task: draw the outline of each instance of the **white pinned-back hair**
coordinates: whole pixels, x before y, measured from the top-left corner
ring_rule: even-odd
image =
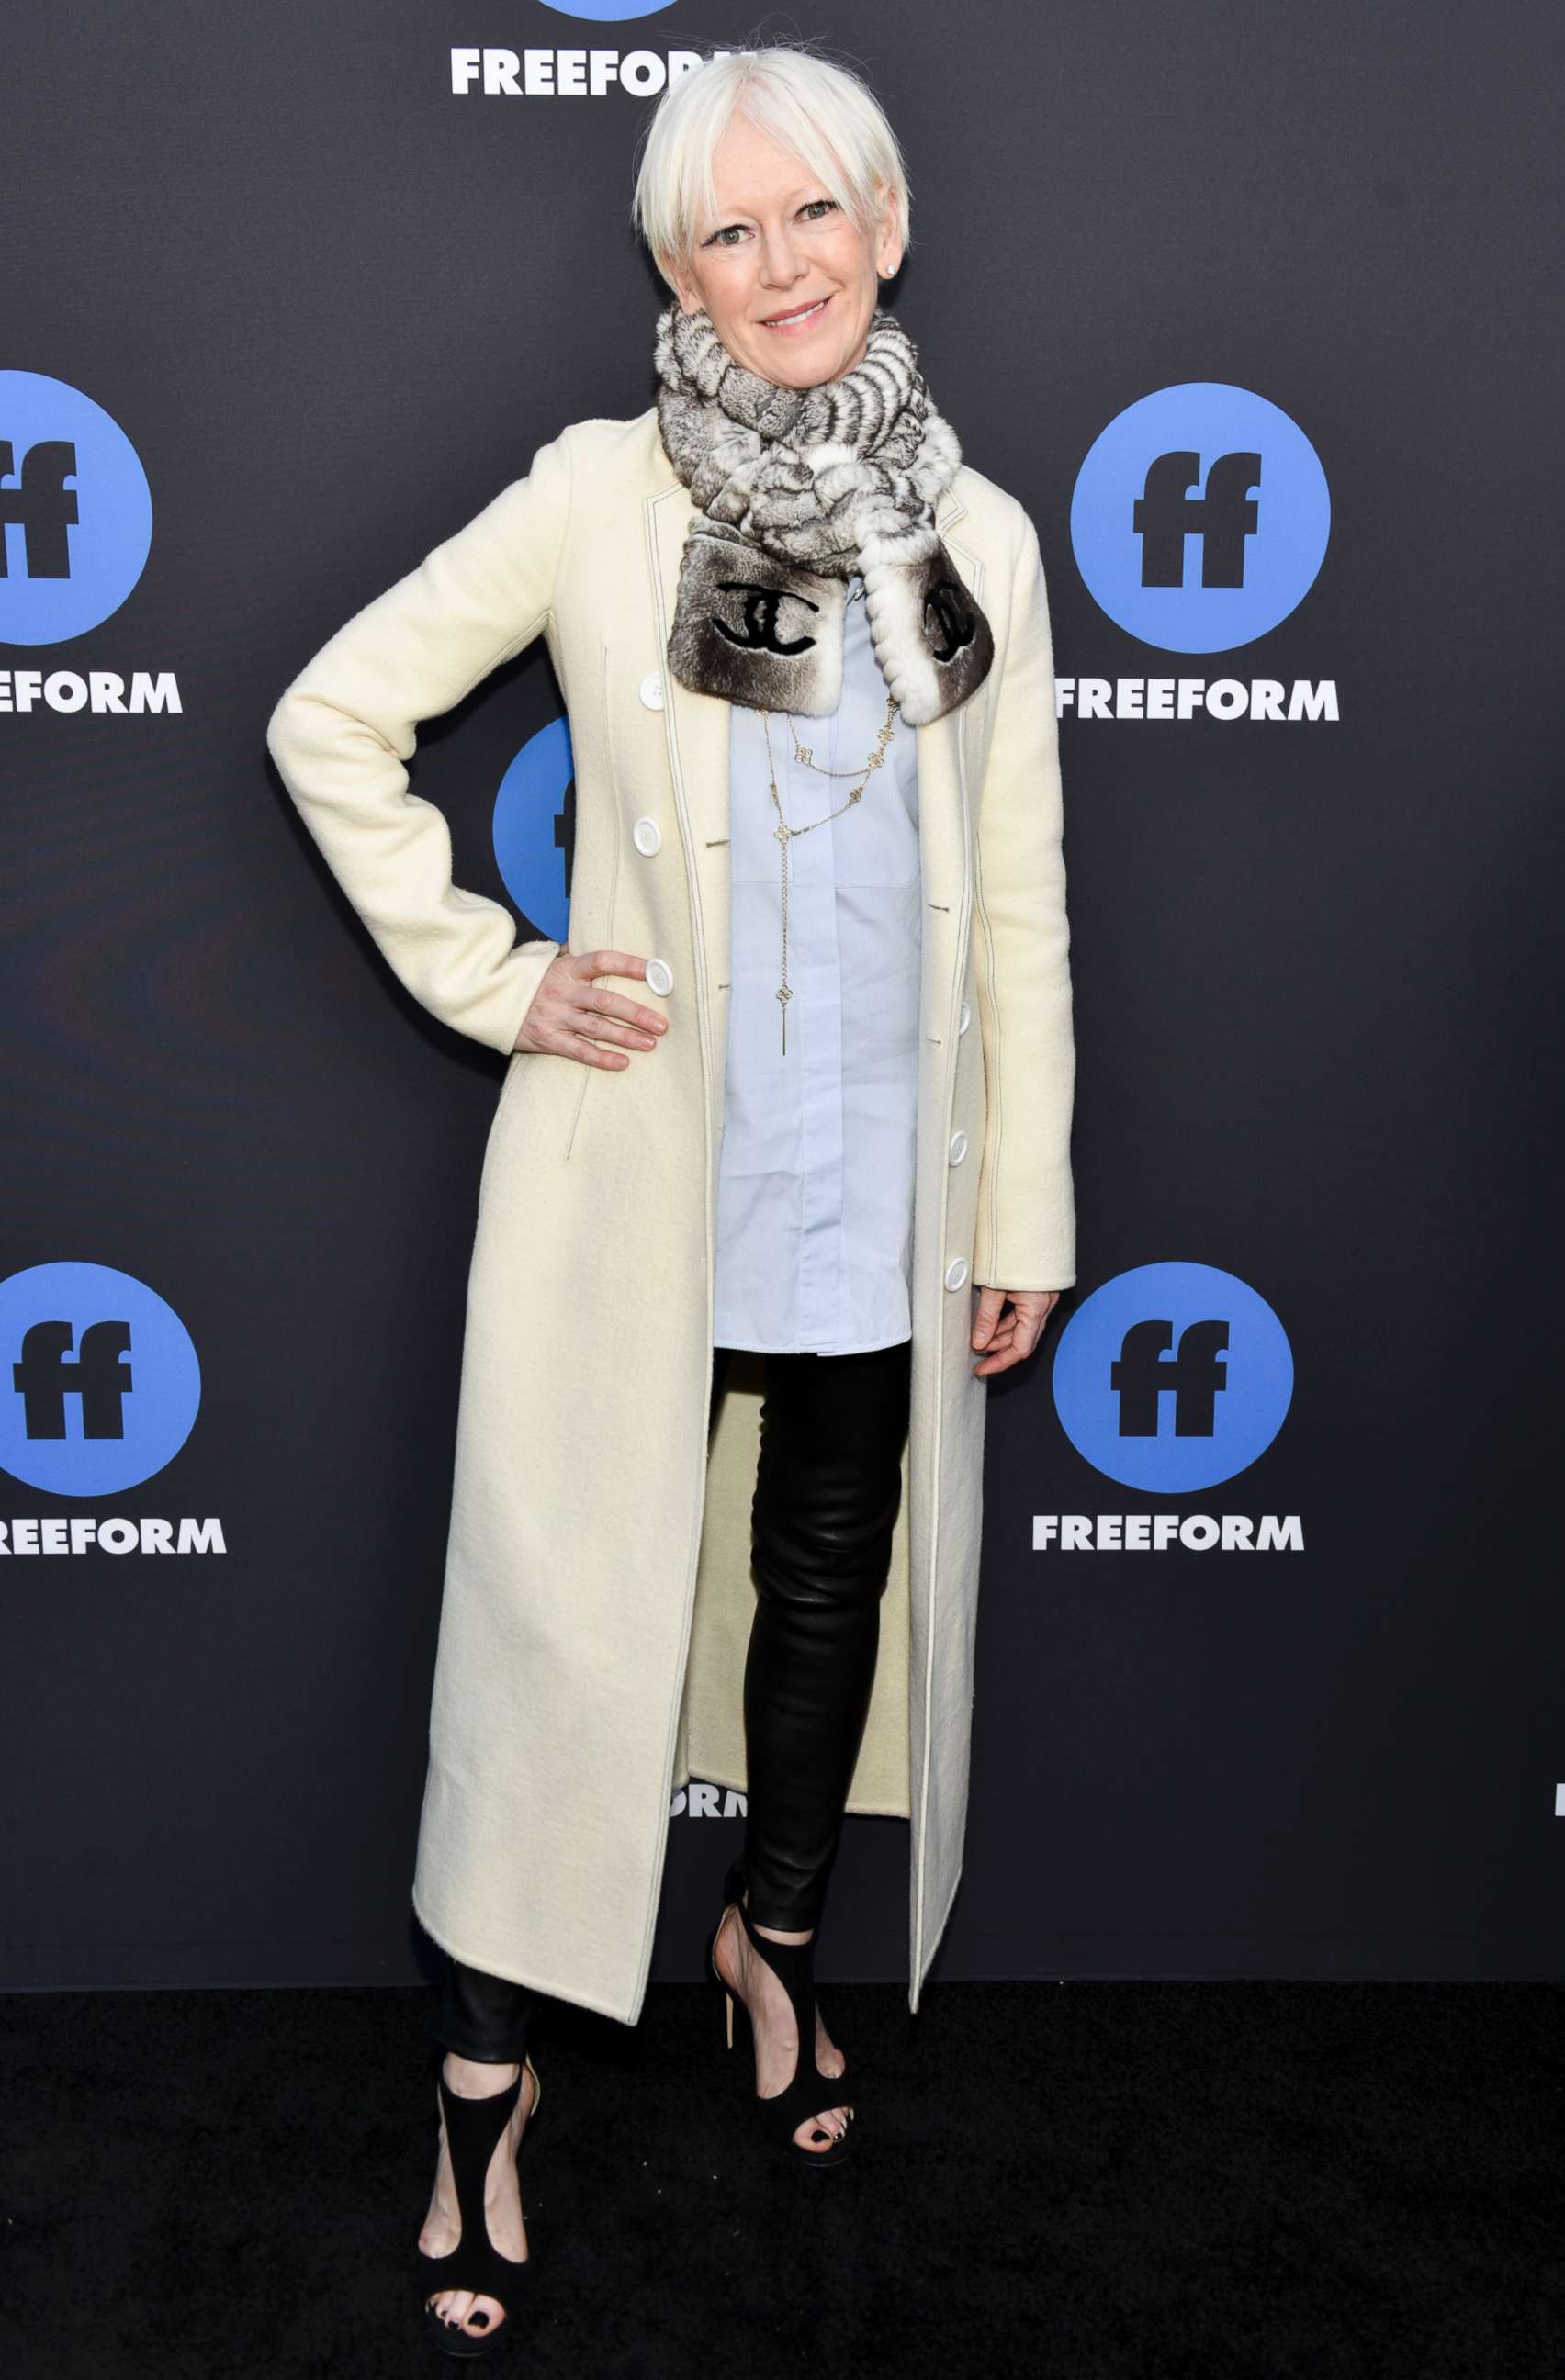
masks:
[[[734,115],[741,115],[808,166],[862,233],[871,234],[888,190],[895,195],[905,246],[908,242],[910,194],[902,152],[879,103],[857,74],[801,43],[741,48],[707,58],[666,90],[646,128],[631,208],[632,227],[640,232],[666,281],[666,264],[684,265],[717,206],[712,171],[713,154]]]

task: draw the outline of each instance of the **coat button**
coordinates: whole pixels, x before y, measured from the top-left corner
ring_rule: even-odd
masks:
[[[965,999],[961,1002],[959,1015],[959,1036],[966,1033],[971,1024],[972,1018],[970,1002]]]
[[[635,821],[632,831],[633,841],[637,849],[642,853],[649,856],[657,852],[661,845],[661,832],[655,820],[649,816],[642,816]]]
[[[959,1164],[965,1158],[968,1148],[968,1137],[964,1131],[959,1130],[953,1135],[949,1144],[949,1162],[953,1165]]]
[[[643,677],[639,687],[640,699],[646,708],[653,710],[662,710],[665,706],[665,690],[662,671],[654,669]]]
[[[953,1291],[960,1290],[967,1281],[968,1266],[965,1259],[957,1257],[948,1267],[945,1275],[945,1282],[948,1289]]]
[[[661,995],[666,995],[671,991],[673,981],[672,971],[666,962],[657,957],[648,959],[644,979],[649,989]]]

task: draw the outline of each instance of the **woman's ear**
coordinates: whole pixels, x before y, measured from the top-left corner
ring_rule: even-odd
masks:
[[[903,255],[903,237],[900,225],[899,202],[895,192],[887,189],[884,198],[877,233],[875,253],[877,276],[882,279],[891,279],[899,268]]]
[[[686,301],[687,291],[679,277],[679,270],[672,258],[654,252],[654,261],[660,277],[673,296],[677,298],[685,310],[689,310]]]

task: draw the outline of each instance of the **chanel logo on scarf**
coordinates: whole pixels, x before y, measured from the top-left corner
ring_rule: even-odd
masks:
[[[935,659],[943,663],[949,661],[972,641],[976,632],[976,613],[963,600],[965,593],[960,582],[944,578],[930,589],[925,598],[925,614],[933,619],[941,642],[935,646]]]
[[[804,390],[785,389],[738,365],[723,346],[704,309],[687,316],[674,298],[658,318],[654,347],[659,429],[665,454],[698,507],[686,538],[667,658],[676,679],[686,687],[759,709],[821,717],[836,710],[841,698],[843,616],[848,578],[862,576],[874,651],[888,689],[911,726],[932,722],[966,699],[985,679],[995,657],[990,625],[935,528],[935,505],[961,462],[957,437],[931,402],[912,343],[892,314],[874,310],[862,361],[836,379]]]
[[[776,628],[777,592],[747,580],[720,580],[719,592],[741,591],[748,598],[744,609],[744,636],[740,635],[715,613],[711,622],[724,637],[746,650],[762,649],[786,656],[807,650],[816,641],[811,637],[797,637],[787,642],[779,640]],[[801,596],[791,599],[816,613],[820,607]]]

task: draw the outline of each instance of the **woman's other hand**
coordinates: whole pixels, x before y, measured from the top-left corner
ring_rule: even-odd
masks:
[[[983,1377],[1004,1370],[1022,1360],[1034,1350],[1049,1314],[1060,1296],[1059,1291],[1008,1292],[998,1288],[980,1286],[972,1327],[972,1346],[985,1350],[983,1359],[972,1366],[975,1376]],[[1002,1323],[1000,1318],[1008,1297],[1012,1309]]]
[[[663,1015],[618,992],[595,987],[594,978],[607,974],[645,977],[646,957],[611,950],[573,953],[562,949],[546,968],[526,1013],[515,1044],[516,1050],[556,1053],[605,1068],[623,1068],[630,1062],[624,1050],[654,1049],[668,1022]]]

